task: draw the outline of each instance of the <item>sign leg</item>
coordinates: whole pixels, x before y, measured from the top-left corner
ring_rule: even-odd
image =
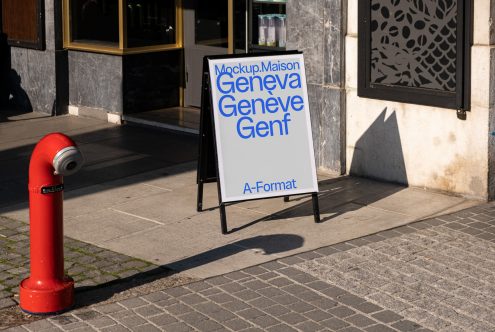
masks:
[[[313,193],[312,196],[313,209],[314,215],[314,219],[315,223],[319,223],[320,221],[320,215],[319,206],[318,197],[317,193]]]
[[[203,184],[204,186],[203,180],[200,179],[198,182],[198,186],[197,201],[197,210],[198,212],[202,212],[203,191]]]
[[[227,226],[226,212],[225,205],[226,204],[222,203],[220,205],[220,210],[221,226],[222,234],[226,234],[228,233]]]

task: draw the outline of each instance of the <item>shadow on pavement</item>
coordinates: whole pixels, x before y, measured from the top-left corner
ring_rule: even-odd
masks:
[[[247,250],[260,249],[267,255],[281,253],[299,248],[303,246],[304,240],[301,236],[290,234],[276,234],[274,235],[262,235],[236,241],[232,243],[172,263],[166,266],[160,266],[146,272],[139,273],[129,277],[112,281],[95,286],[90,286],[76,287],[76,308],[82,307],[98,303],[109,299],[114,295],[139,286],[150,283],[156,280],[174,275],[176,273],[186,271],[190,269],[211,263]]]
[[[85,156],[86,162],[81,171],[74,175],[64,179],[66,190],[72,198],[85,195],[85,192],[74,190],[98,184],[106,184],[105,188],[110,189],[120,185],[111,181],[126,178],[127,184],[140,183],[143,177],[129,178],[131,176],[176,165],[185,165],[178,172],[194,171],[196,167],[193,162],[197,160],[198,142],[197,136],[130,126],[116,126],[97,130],[85,129],[86,132],[70,136],[76,141]],[[386,119],[386,108],[356,142],[349,173],[377,179],[383,174],[391,174],[386,180],[404,185],[408,183],[397,120],[394,112]],[[360,187],[361,183],[368,180],[350,177],[342,177],[319,182],[319,203],[322,223],[344,214],[362,208],[363,204],[354,201],[366,197],[366,205],[387,197],[403,189],[403,187],[389,186],[380,191],[371,193]],[[0,175],[0,207],[4,213],[14,208],[13,204],[27,202],[27,177],[30,154],[35,144],[0,151],[0,161],[3,171]],[[313,215],[312,203],[308,195],[290,197],[290,204],[284,205],[275,213],[230,230],[230,234],[261,222]],[[168,176],[169,174],[152,173],[146,180]],[[230,210],[227,206],[227,217]],[[94,190],[103,190],[101,187]]]
[[[86,129],[86,132],[69,136],[77,143],[85,158],[85,163],[82,169],[77,174],[64,178],[66,192],[71,192],[71,196],[84,195],[73,190],[104,183],[111,185],[112,181],[163,168],[195,161],[197,157],[197,137],[192,135],[128,126],[117,126],[96,130]],[[28,194],[27,189],[29,160],[35,144],[29,144],[15,148],[0,150],[0,162],[2,169],[0,176],[0,207],[4,213],[15,209],[15,204],[28,202]],[[195,165],[184,165],[183,172],[195,169]],[[155,174],[150,176],[161,177],[169,174]]]
[[[374,202],[392,195],[406,188],[394,185],[389,187],[389,189],[372,194],[372,200],[368,199],[365,205],[354,200],[359,198],[363,198],[363,192],[350,190],[342,188],[334,190],[340,183],[346,181],[357,186],[362,182],[367,180],[353,177],[341,177],[339,178],[319,181],[320,191],[318,195],[321,219],[319,223],[324,223],[340,216],[346,213],[354,211]],[[311,195],[301,195],[297,196],[290,196],[289,202],[302,202],[281,210],[273,214],[258,219],[238,227],[233,228],[228,231],[229,234],[248,228],[257,224],[262,223],[290,218],[313,216],[313,207],[311,199]],[[217,207],[208,210],[214,210],[219,208]],[[272,198],[281,200],[284,198]],[[232,203],[231,206],[238,203]],[[227,217],[228,215],[228,206],[227,208]]]
[[[366,195],[366,204],[354,202],[359,198],[363,198],[365,193],[359,190],[360,183],[367,180],[356,177],[341,177],[318,182],[320,191],[318,195],[322,222],[328,221],[346,213],[359,209],[364,206],[380,200],[402,190],[408,185],[408,181],[396,113],[392,112],[386,119],[387,109],[386,107],[373,123],[363,134],[356,143],[349,171],[350,175],[360,176],[372,179],[384,180],[391,183],[400,185],[390,186],[386,189]],[[313,215],[313,207],[310,195],[290,196],[292,202],[301,201],[300,204],[293,205],[272,215],[258,219],[237,228],[231,229],[229,233],[235,232],[262,222],[296,217],[309,216]],[[350,179],[350,182],[344,184],[344,179]],[[343,184],[343,188],[338,189],[339,184]]]

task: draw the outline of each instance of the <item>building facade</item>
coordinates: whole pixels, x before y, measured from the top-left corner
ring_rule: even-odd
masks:
[[[54,114],[69,113],[97,117],[119,123],[127,114],[178,106],[199,106],[202,56],[209,54],[251,52],[270,49],[259,36],[260,15],[265,11],[286,27],[286,43],[278,40],[273,49],[296,49],[304,52],[312,120],[316,163],[319,169],[338,174],[351,174],[485,200],[495,197],[494,150],[494,129],[495,30],[492,22],[495,15],[495,0],[435,0],[390,2],[382,0],[228,0],[213,2],[186,0],[110,1],[36,0],[44,14],[43,33],[44,45],[35,49],[8,43],[8,69],[11,86],[16,84],[26,95],[34,110]],[[13,31],[8,22],[13,12],[3,2],[2,26]],[[93,18],[91,25],[84,22],[85,17]]]
[[[363,3],[368,3],[381,19],[376,29],[387,23],[399,21],[402,8],[383,8],[387,1],[336,0],[320,1],[293,0],[288,5],[289,47],[304,51],[307,63],[309,89],[312,102],[313,128],[318,166],[331,171],[357,175],[481,199],[494,199],[494,193],[494,92],[494,40],[493,17],[495,13],[495,3],[489,0],[471,1],[402,1],[411,12],[411,6],[421,3],[426,8],[413,8],[416,12],[420,9],[431,14],[436,18],[444,18],[433,10],[445,7],[459,22],[465,17],[463,46],[469,55],[463,78],[457,82],[467,96],[458,105],[436,106],[424,106],[436,98],[420,96],[415,100],[414,91],[405,91],[413,99],[406,102],[397,102],[397,92],[371,98],[360,95],[360,81],[366,73],[366,67],[359,63],[367,50],[360,41],[359,34],[374,37],[375,30],[369,31],[361,28],[365,15],[359,7]],[[406,62],[404,54],[398,51],[393,54],[395,63],[409,65],[415,61]],[[397,33],[392,25],[376,42],[384,41],[380,38],[392,38]],[[369,53],[375,63],[386,56],[379,53]],[[450,31],[460,28],[445,18]],[[442,45],[442,41],[434,40],[424,46]],[[455,14],[462,4],[466,12]],[[406,41],[405,35],[399,30],[398,37]],[[394,72],[403,78],[405,70]],[[460,46],[456,50],[458,55],[463,52]],[[462,61],[454,58],[459,68]],[[456,40],[446,40],[455,46]],[[461,77],[454,68],[454,76]]]

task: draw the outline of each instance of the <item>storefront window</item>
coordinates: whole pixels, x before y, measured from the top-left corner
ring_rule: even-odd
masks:
[[[177,28],[180,24],[181,16],[181,7],[180,0],[64,0],[64,44],[67,48],[114,54],[122,54],[174,49],[182,47],[182,38]]]
[[[201,45],[220,47],[224,47],[227,48],[228,44],[228,4],[227,0],[215,1],[206,1],[198,0],[196,5],[195,30],[195,43]]]
[[[176,28],[175,5],[174,0],[127,0],[127,47],[139,47],[164,44],[174,44],[176,41]]]
[[[71,0],[70,4],[71,12],[71,25],[72,41],[88,43],[105,44],[119,46],[119,15],[118,0]]]

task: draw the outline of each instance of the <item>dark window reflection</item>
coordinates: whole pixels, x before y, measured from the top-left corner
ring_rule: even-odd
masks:
[[[119,42],[119,27],[118,0],[70,0],[71,18],[71,24],[72,40],[74,41],[116,45],[118,46]]]
[[[164,44],[176,44],[176,19],[175,0],[127,0],[127,47],[136,47],[157,45]]]
[[[212,1],[198,0],[195,13],[195,28],[196,44],[219,47],[228,47],[228,0],[222,0]]]

